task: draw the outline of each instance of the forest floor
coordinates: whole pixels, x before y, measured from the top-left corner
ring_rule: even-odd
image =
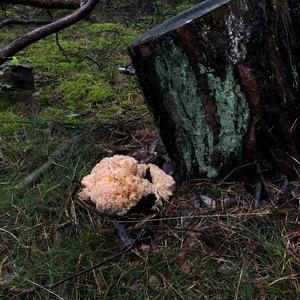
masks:
[[[201,179],[179,185],[175,195],[157,214],[132,214],[118,219],[133,239],[137,239],[133,248],[125,252],[113,225],[113,219],[99,214],[92,206],[83,204],[77,197],[81,179],[104,157],[119,153],[131,155],[143,151],[147,153],[159,141],[159,136],[144,103],[135,78],[118,74],[117,67],[129,63],[126,47],[146,25],[131,27],[102,20],[98,22],[84,21],[58,34],[58,39],[63,51],[59,49],[54,35],[31,46],[17,56],[17,61],[29,63],[35,70],[36,92],[33,99],[0,99],[0,299],[15,299],[22,296],[31,299],[253,299],[300,299],[300,245],[299,206],[291,204],[290,192],[299,201],[300,180],[287,184],[289,192],[281,189],[273,182],[267,182],[269,197],[259,209],[254,209],[255,199],[255,184],[249,187],[240,182],[220,182]],[[79,141],[73,145],[69,151],[55,160],[55,165],[33,184],[22,189],[14,188],[18,183],[34,170],[43,165],[62,143],[68,143],[74,135],[80,135]],[[103,262],[100,267],[50,289],[47,286],[98,262]],[[0,45],[2,46],[24,31],[24,28],[4,28],[0,33]]]

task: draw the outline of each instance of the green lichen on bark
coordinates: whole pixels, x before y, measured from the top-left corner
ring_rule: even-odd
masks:
[[[246,132],[249,115],[249,111],[245,97],[242,93],[238,84],[235,82],[232,69],[227,69],[227,75],[224,81],[217,77],[211,69],[198,65],[200,72],[207,75],[208,86],[215,100],[220,120],[221,129],[219,136],[215,136],[206,119],[204,103],[198,91],[198,83],[191,65],[186,54],[182,48],[176,45],[172,38],[165,38],[157,49],[155,61],[155,69],[159,79],[161,91],[163,93],[165,101],[172,101],[170,105],[175,107],[170,116],[176,125],[175,140],[176,149],[186,166],[188,174],[198,169],[199,174],[204,174],[211,178],[217,176],[221,166],[214,166],[212,161],[215,153],[221,153],[223,162],[233,154],[239,155],[242,139]]]
[[[242,92],[234,77],[233,71],[232,67],[228,67],[226,71],[226,77],[223,81],[213,73],[216,73],[210,68],[206,68],[200,64],[200,69],[203,74],[206,74],[209,88],[216,102],[221,128],[219,136],[219,143],[218,147],[223,156],[227,159],[233,154],[236,155],[241,151],[242,140],[247,130],[247,126],[250,114],[248,103],[246,97]]]
[[[176,109],[176,115],[170,115],[176,125],[176,147],[186,166],[188,173],[192,172],[193,165],[199,165],[200,168],[199,173],[207,173],[213,176],[216,174],[216,170],[210,166],[210,155],[213,150],[213,137],[212,130],[206,124],[203,103],[197,92],[197,81],[188,60],[187,56],[181,48],[176,46],[172,39],[168,38],[162,44],[156,53],[155,66],[156,71],[159,77],[162,93],[167,93],[166,97],[173,101]]]

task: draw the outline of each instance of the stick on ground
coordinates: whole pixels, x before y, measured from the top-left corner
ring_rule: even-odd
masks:
[[[28,175],[22,180],[17,184],[15,186],[16,189],[19,190],[23,189],[33,184],[46,172],[52,168],[54,164],[56,159],[60,157],[66,153],[77,143],[81,140],[82,136],[82,135],[77,133],[73,136],[69,142],[65,142],[59,145],[58,147],[53,154],[49,157],[48,161]]]

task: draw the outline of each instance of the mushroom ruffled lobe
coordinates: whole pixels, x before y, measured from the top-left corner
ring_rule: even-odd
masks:
[[[156,197],[155,206],[162,206],[162,200],[168,200],[173,193],[175,186],[175,180],[155,165],[151,164],[139,164],[133,157],[120,155],[116,155],[112,157],[105,158],[93,168],[90,174],[84,177],[81,182],[83,188],[79,196],[82,200],[90,200],[95,203],[96,207],[100,212],[111,215],[124,215],[143,198],[153,193]],[[151,178],[147,179],[147,173]]]

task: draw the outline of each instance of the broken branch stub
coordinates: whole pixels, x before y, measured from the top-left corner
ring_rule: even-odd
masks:
[[[212,178],[225,175],[233,169],[256,160],[267,170],[275,169],[292,176],[298,167],[292,157],[299,161],[300,151],[300,139],[299,118],[300,106],[299,91],[300,83],[299,79],[300,55],[298,50],[300,45],[300,9],[297,0],[274,1],[264,0],[207,0],[138,37],[128,49],[146,100],[160,131],[162,139],[171,157],[189,177],[206,176]]]
[[[27,65],[21,64],[19,64],[15,65],[9,62],[0,67],[0,88],[2,87],[3,90],[12,90],[16,91],[23,90],[34,90],[34,78],[32,70],[32,68]]]
[[[25,100],[31,99],[32,94],[34,90],[34,78],[32,68],[26,65],[20,64],[15,65],[10,62],[0,65],[0,99],[10,99],[14,100],[27,99]]]

